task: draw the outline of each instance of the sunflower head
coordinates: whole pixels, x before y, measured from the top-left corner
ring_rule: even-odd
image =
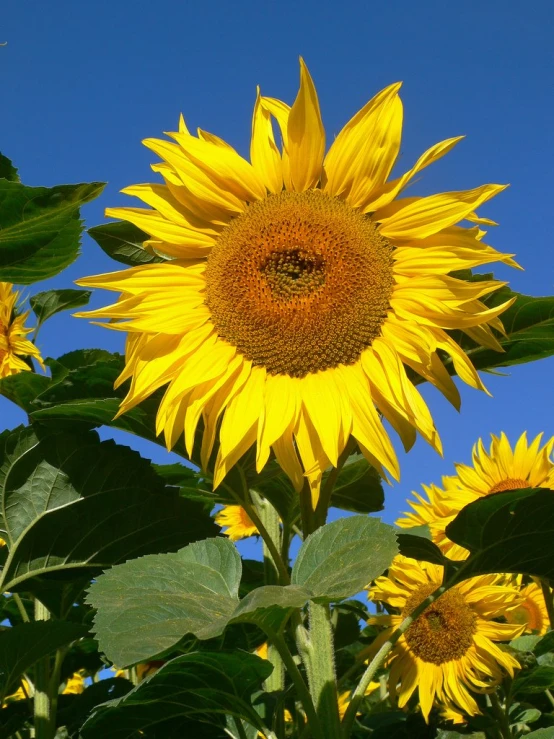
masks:
[[[499,648],[494,642],[511,640],[523,633],[524,625],[496,622],[521,603],[522,598],[516,587],[507,584],[502,576],[488,575],[469,579],[449,590],[429,605],[396,643],[390,657],[389,692],[393,698],[398,697],[398,705],[403,708],[417,689],[422,713],[427,721],[434,702],[451,717],[458,714],[475,715],[479,710],[472,692],[486,692],[493,689],[506,673],[512,676],[519,665],[513,657]],[[371,648],[375,653],[403,620],[443,583],[443,567],[425,562],[421,562],[398,555],[386,576],[378,578],[369,592],[369,597],[397,610],[397,615],[372,617],[372,622],[386,626]]]
[[[18,292],[14,291],[12,283],[0,282],[0,379],[24,371],[28,371],[32,368],[24,361],[22,357],[33,357],[39,362],[40,366],[44,368],[39,350],[26,337],[33,330],[25,328],[25,323],[28,317],[28,312],[17,314],[17,306]]]
[[[144,244],[167,261],[81,280],[79,284],[105,288],[121,294],[113,305],[83,315],[109,320],[109,327],[128,332],[126,366],[119,381],[132,380],[120,410],[123,414],[162,386],[166,388],[155,423],[170,449],[182,433],[191,454],[202,417],[201,461],[206,468],[218,439],[213,481],[216,487],[239,458],[255,443],[258,472],[273,453],[298,490],[307,484],[315,497],[323,470],[336,462],[352,435],[370,464],[398,479],[398,462],[381,418],[388,420],[409,449],[418,431],[437,451],[442,447],[431,414],[407,372],[408,367],[438,387],[453,404],[459,405],[458,391],[443,363],[447,356],[464,382],[485,389],[468,357],[446,331],[459,328],[478,344],[501,350],[493,331],[503,331],[498,317],[510,302],[488,309],[481,299],[502,285],[494,280],[464,281],[448,273],[500,261],[517,266],[513,259],[485,244],[478,224],[493,223],[476,215],[476,209],[505,188],[495,184],[423,197],[400,195],[416,174],[451,150],[462,137],[451,138],[429,148],[402,177],[389,179],[400,149],[403,115],[398,83],[379,92],[344,127],[328,149],[316,89],[302,60],[299,91],[293,105],[257,93],[253,115],[249,162],[218,136],[199,130],[194,136],[182,120],[170,140],[148,139],[143,142],[162,160],[152,167],[163,179],[163,183],[134,185],[123,190],[149,207],[109,208],[105,214],[134,223],[152,237]]]
[[[545,596],[540,586],[534,581],[525,585],[521,582],[522,578],[519,576],[516,578],[519,589],[520,595],[522,599],[520,604],[506,613],[506,620],[510,623],[524,625],[526,632],[536,633],[543,636],[550,628],[550,621],[545,601]]]
[[[416,502],[408,502],[413,510],[397,521],[397,525],[406,528],[425,524],[429,526],[434,541],[449,558],[460,560],[466,558],[468,551],[452,542],[446,536],[445,529],[463,507],[483,496],[509,490],[536,488],[554,489],[554,463],[551,458],[554,447],[554,436],[541,446],[542,433],[529,444],[524,431],[513,449],[505,434],[493,435],[488,452],[480,438],[473,448],[472,465],[455,464],[457,475],[443,478],[443,486],[423,486],[426,499],[415,492]]]
[[[215,522],[226,530],[222,532],[229,537],[231,541],[235,541],[258,534],[258,530],[243,507],[238,505],[226,505],[215,515]]]

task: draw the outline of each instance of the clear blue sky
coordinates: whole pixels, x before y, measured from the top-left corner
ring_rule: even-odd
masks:
[[[446,158],[425,172],[417,191],[423,193],[468,188],[487,182],[510,182],[512,187],[481,211],[501,223],[487,241],[504,252],[515,252],[526,271],[497,270],[516,290],[535,295],[554,294],[551,215],[554,174],[554,106],[552,98],[554,13],[552,0],[523,3],[512,0],[391,2],[306,0],[247,0],[203,3],[174,0],[97,0],[85,3],[63,0],[47,3],[7,0],[0,21],[0,64],[2,107],[0,122],[0,149],[14,160],[26,185],[44,185],[97,180],[109,182],[102,197],[82,210],[88,226],[104,222],[103,208],[130,202],[119,190],[129,184],[153,180],[149,165],[155,158],[139,141],[175,128],[181,110],[190,126],[200,126],[225,138],[244,154],[248,154],[251,113],[257,83],[265,94],[293,102],[298,83],[298,55],[303,55],[315,79],[329,140],[369,97],[392,81],[404,80],[405,127],[400,166],[407,169],[423,150],[441,139],[465,133],[468,138]],[[524,430],[553,434],[554,359],[510,369],[507,377],[484,377],[494,398],[462,386],[462,413],[458,415],[434,389],[423,389],[442,435],[445,453],[443,460],[420,440],[407,456],[399,449],[403,481],[387,491],[386,520],[394,520],[410,491],[451,471],[453,461],[469,461],[471,446],[478,437],[505,430],[513,440]],[[52,319],[41,334],[42,353],[54,357],[76,348],[95,346],[121,351],[124,337],[65,315]],[[77,277],[118,268],[85,236],[82,255],[73,267],[47,284],[25,290],[27,294],[51,287],[69,287]],[[121,433],[116,437],[159,462],[170,461],[162,449]],[[24,421],[24,415],[0,398],[0,429]],[[107,294],[97,293],[92,304],[106,304]]]

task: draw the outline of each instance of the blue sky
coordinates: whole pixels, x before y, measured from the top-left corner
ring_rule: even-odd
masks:
[[[175,128],[181,111],[191,127],[200,126],[225,138],[244,154],[248,154],[251,113],[257,83],[264,93],[292,102],[298,86],[298,56],[303,54],[316,83],[329,140],[370,97],[390,82],[404,80],[405,129],[399,167],[406,170],[430,144],[462,133],[468,136],[450,155],[428,170],[416,187],[418,194],[468,188],[487,182],[509,182],[512,186],[481,211],[502,224],[489,234],[488,243],[503,251],[516,253],[526,272],[504,269],[495,271],[518,291],[536,295],[554,294],[551,215],[554,172],[554,105],[552,101],[554,6],[550,0],[525,4],[511,0],[468,0],[462,3],[393,1],[387,3],[272,0],[196,3],[173,0],[99,0],[89,3],[61,0],[46,5],[13,0],[4,4],[0,27],[0,67],[2,98],[0,149],[14,160],[26,185],[46,185],[97,180],[109,182],[102,197],[82,210],[88,227],[104,222],[103,208],[130,202],[119,190],[129,184],[150,181],[153,157],[140,140]],[[422,390],[437,421],[445,451],[442,459],[420,440],[407,456],[399,447],[402,482],[387,490],[385,520],[393,521],[411,490],[451,472],[453,461],[468,461],[476,438],[504,430],[513,441],[521,432],[553,434],[554,358],[505,371],[507,377],[485,376],[492,398],[463,385],[461,415],[428,386]],[[52,319],[42,331],[40,345],[44,355],[57,356],[72,349],[95,346],[121,351],[123,337],[64,315]],[[77,277],[117,268],[86,235],[80,260],[58,278],[25,291],[27,295],[49,287],[69,287]],[[162,449],[121,433],[115,436],[159,462],[171,461]],[[23,414],[0,397],[0,430],[24,421]],[[92,305],[106,304],[107,294],[95,294]]]

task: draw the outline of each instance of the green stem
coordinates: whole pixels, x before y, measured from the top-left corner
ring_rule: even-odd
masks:
[[[334,642],[329,605],[310,602],[309,607],[310,618],[309,645],[307,652],[306,666],[312,699],[322,726],[324,739],[337,739],[341,736],[340,719],[338,709],[338,698],[334,659]]]
[[[237,731],[239,739],[247,739],[247,735],[243,725],[241,719],[236,716],[233,716],[234,722],[237,729]]]
[[[444,593],[448,586],[442,585],[419,604],[410,615],[406,617],[388,639],[381,647],[375,655],[362,676],[353,694],[343,718],[343,735],[345,739],[350,736],[352,728],[357,712],[359,706],[372,679],[398,640],[408,629],[417,618],[422,614],[424,610]]]
[[[12,596],[16,604],[22,619],[26,623],[30,622],[30,619],[22,600],[17,593],[12,593]]]
[[[554,602],[551,588],[547,582],[541,579],[540,583],[543,596],[546,608],[548,615],[550,625],[550,629],[554,629]]]
[[[55,715],[52,710],[52,705],[50,689],[50,658],[47,656],[37,662],[35,668],[34,720],[35,726],[35,735],[36,739],[52,739],[54,734],[55,722]],[[35,621],[49,620],[50,614],[47,608],[37,599],[35,599]]]
[[[281,550],[281,531],[278,513],[270,503],[256,492],[252,491],[251,495],[254,502],[255,508],[264,527],[275,548]],[[285,682],[284,665],[277,649],[270,641],[268,645],[268,660],[273,666],[273,671],[264,684],[266,692],[272,692],[284,690]],[[266,584],[274,585],[279,583],[279,572],[270,549],[267,544],[265,538],[263,538],[264,579]]]
[[[497,694],[493,692],[489,696],[491,707],[497,721],[499,733],[502,739],[513,739],[513,737],[508,718],[500,703]]]
[[[330,506],[331,502],[332,493],[339,475],[345,462],[352,453],[356,445],[355,439],[350,437],[343,451],[338,459],[337,466],[333,468],[321,490],[315,513],[315,520],[318,527],[323,526],[326,522],[328,510]]]
[[[225,486],[237,503],[244,508],[250,518],[255,525],[264,543],[267,547],[276,566],[279,573],[279,583],[285,585],[290,583],[290,576],[287,568],[284,563],[278,548],[271,537],[250,499],[250,493],[244,473],[239,467],[243,484],[243,496],[238,495],[230,486]]]
[[[275,632],[266,630],[266,632],[278,651],[285,666],[288,674],[296,689],[296,692],[306,715],[308,723],[313,735],[318,739],[323,737],[320,721],[317,715],[311,695],[290,651],[282,634]]]

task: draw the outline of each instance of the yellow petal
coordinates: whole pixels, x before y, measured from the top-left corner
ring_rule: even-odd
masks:
[[[419,158],[414,166],[407,172],[399,178],[386,183],[380,188],[373,192],[366,202],[361,207],[364,212],[370,212],[375,211],[391,203],[406,186],[413,177],[420,171],[441,158],[451,150],[465,136],[461,136],[445,140],[435,145],[429,149]]]
[[[342,420],[341,405],[338,396],[338,390],[334,381],[332,372],[327,371],[308,374],[299,381],[299,391],[304,409],[310,419],[321,442],[322,448],[333,466],[337,466],[339,451],[339,440],[342,436],[341,431]]]
[[[173,195],[166,185],[152,184],[147,183],[129,186],[121,190],[122,193],[139,198],[145,203],[159,212],[168,220],[179,224],[193,231],[197,231],[216,238],[219,232],[211,223],[198,218],[184,207]]]
[[[105,213],[106,217],[118,218],[132,223],[154,237],[168,243],[182,245],[197,250],[199,255],[203,254],[207,255],[213,247],[215,242],[213,236],[203,233],[181,223],[170,221],[157,211],[144,209],[119,207],[117,208],[106,208]]]
[[[396,201],[374,213],[374,219],[381,223],[380,230],[385,237],[396,239],[415,239],[424,238],[455,224],[462,220],[477,207],[504,190],[507,186],[490,184],[466,191],[451,192],[420,198]]]
[[[268,375],[266,379],[262,412],[258,426],[256,467],[258,472],[264,467],[269,457],[270,447],[284,434],[286,430],[296,425],[297,416],[299,408],[299,401],[297,393],[297,382],[285,375]]]
[[[302,58],[300,58],[300,89],[288,116],[287,135],[287,150],[290,162],[290,175],[292,188],[299,192],[315,187],[320,180],[325,146],[325,132],[321,118],[317,94],[312,79]]]
[[[252,135],[250,153],[252,165],[261,180],[270,192],[277,193],[281,192],[283,185],[283,178],[281,156],[277,148],[274,137],[271,115],[261,102],[260,92],[258,87],[252,122]]]
[[[393,154],[396,159],[402,122],[401,103],[397,95],[402,83],[394,83],[377,94],[344,126],[331,146],[325,158],[324,165],[327,180],[324,190],[334,196],[341,195],[350,201],[349,196],[356,178],[360,175],[372,178],[371,172],[388,170],[384,176],[380,175],[380,184],[384,183],[394,162],[388,167]],[[391,123],[391,115],[393,111],[400,114],[400,134],[398,130],[398,115],[392,116],[393,122],[390,138],[390,151],[379,150],[387,146],[387,134],[384,123]],[[384,160],[381,166],[377,160],[384,154]]]

